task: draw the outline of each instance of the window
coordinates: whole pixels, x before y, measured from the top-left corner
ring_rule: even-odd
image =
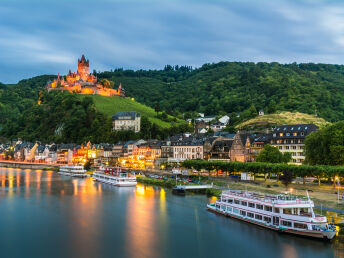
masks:
[[[271,223],[271,218],[269,217],[265,217],[264,215],[264,221],[268,223]]]
[[[234,200],[235,205],[236,204],[240,204],[240,201],[238,200]]]
[[[231,207],[227,207],[227,210],[228,212],[232,212],[232,208]]]
[[[227,208],[223,205],[221,205],[221,210],[225,210]]]
[[[233,209],[234,214],[235,213],[239,213],[239,210],[237,209]]]
[[[251,218],[254,218],[254,214],[249,212],[247,212],[247,216]]]
[[[294,223],[294,228],[305,229],[307,229],[308,228],[306,224],[300,223]]]
[[[280,212],[279,208],[274,208],[274,213],[280,213]]]
[[[233,199],[228,199],[228,203],[232,204],[233,203]]]
[[[294,132],[293,135],[296,136],[297,136],[297,132]]]
[[[284,147],[287,149],[285,150],[289,150],[289,146]]]
[[[284,209],[283,210],[283,214],[292,214],[292,209],[288,208]]]
[[[282,137],[283,135],[283,133],[281,133],[278,135]]]
[[[291,222],[282,220],[281,223],[282,225],[288,227],[292,227],[292,223]]]
[[[255,208],[255,204],[253,203],[248,203],[248,207]]]
[[[241,210],[240,211],[240,215],[245,216],[246,216],[246,212]]]
[[[247,202],[243,201],[241,201],[241,205],[243,206],[247,206]]]
[[[272,207],[270,206],[264,206],[264,210],[267,211],[272,212]]]
[[[255,214],[255,219],[260,220],[262,220],[262,216],[257,214]]]
[[[290,136],[290,133],[287,133],[286,136]]]
[[[256,208],[262,210],[263,210],[263,205],[257,204],[256,203]]]

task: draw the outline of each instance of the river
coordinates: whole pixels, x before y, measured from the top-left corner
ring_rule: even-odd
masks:
[[[344,257],[344,244],[341,237],[330,243],[287,235],[274,232],[208,212],[205,208],[208,199],[202,195],[173,196],[169,190],[156,187],[139,185],[135,188],[120,188],[95,182],[90,179],[75,179],[65,176],[61,176],[55,172],[0,168],[0,237],[0,258],[22,257],[46,258],[61,257],[151,257],[232,257],[296,258],[307,257]]]

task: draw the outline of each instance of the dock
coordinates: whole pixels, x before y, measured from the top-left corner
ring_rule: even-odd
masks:
[[[177,186],[176,187],[183,190],[193,190],[204,189],[213,188],[213,185],[179,185]]]

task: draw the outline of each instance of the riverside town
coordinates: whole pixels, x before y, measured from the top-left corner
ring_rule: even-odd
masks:
[[[193,1],[126,1],[90,0],[84,5],[79,1],[4,0],[0,4],[2,23],[0,37],[0,193],[1,228],[0,240],[1,258],[103,258],[112,257],[135,258],[201,257],[208,258],[228,257],[235,258],[344,258],[344,53],[343,48],[344,4],[338,1]]]

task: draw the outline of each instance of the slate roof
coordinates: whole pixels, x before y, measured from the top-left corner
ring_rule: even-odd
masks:
[[[118,112],[114,115],[112,116],[112,120],[135,120],[136,117],[140,117],[140,114],[136,112],[132,111],[133,112]]]

